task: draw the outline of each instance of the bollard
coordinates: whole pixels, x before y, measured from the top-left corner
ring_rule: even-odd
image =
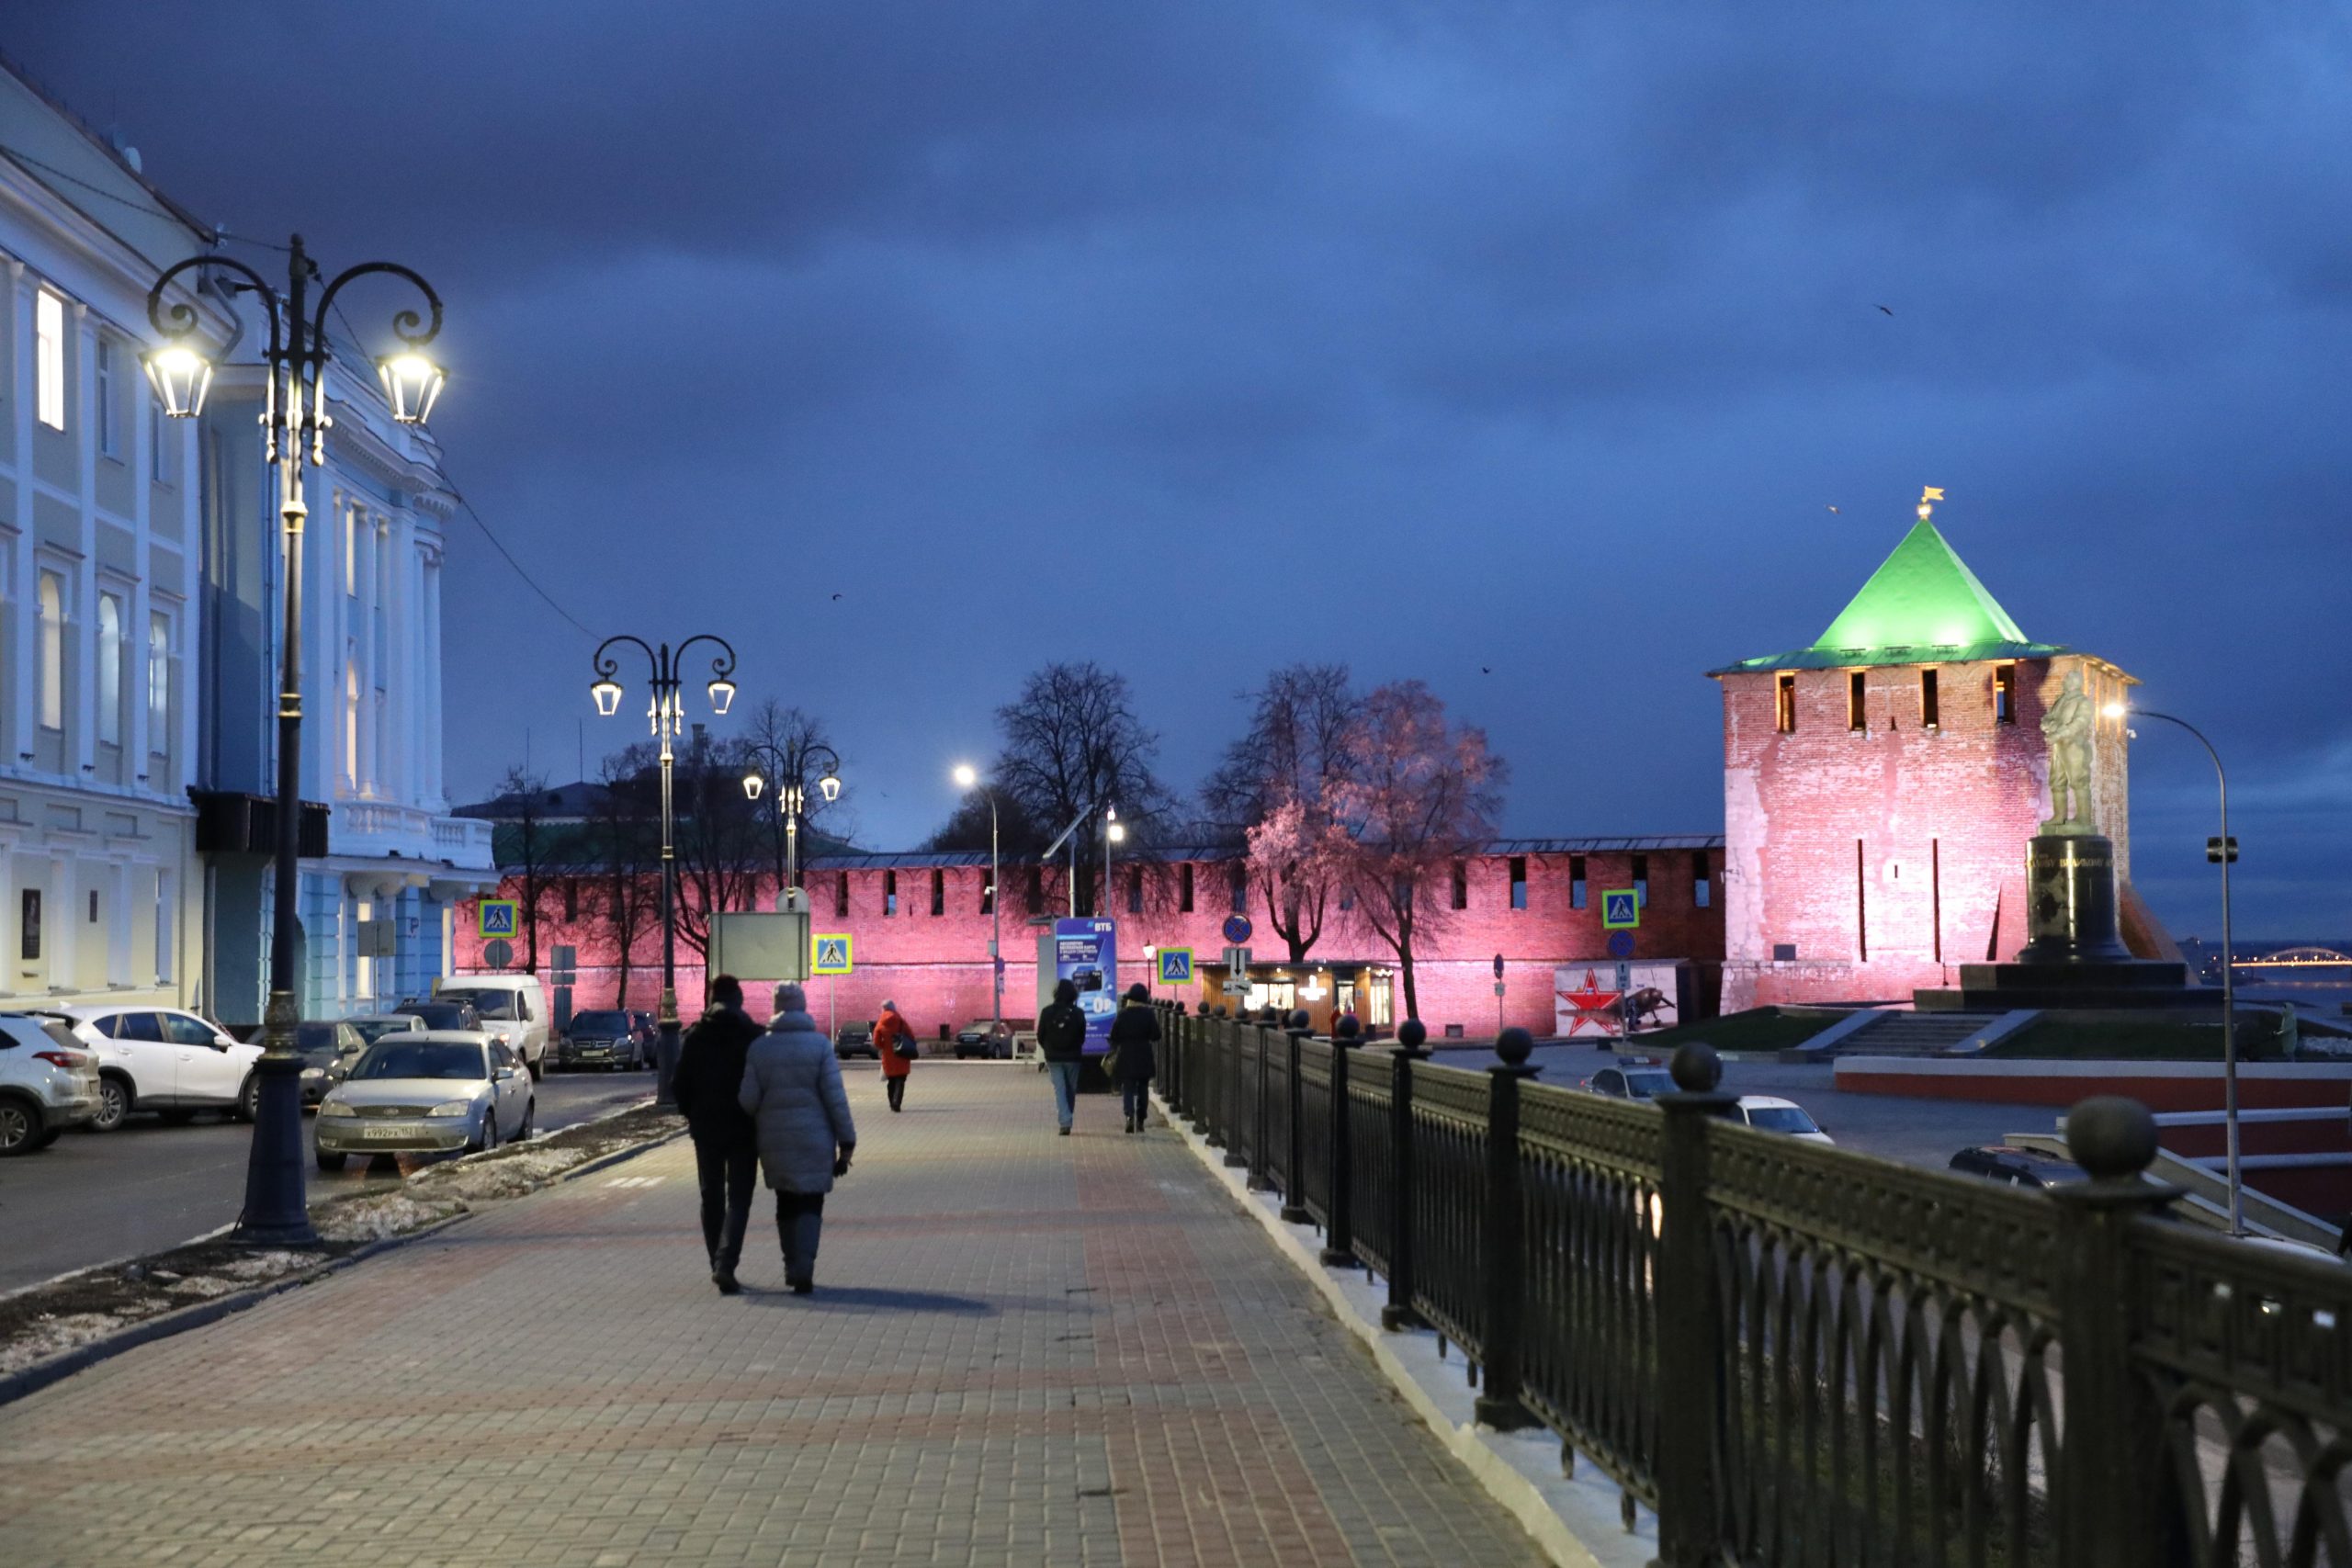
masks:
[[[1495,1047],[1500,1065],[1490,1068],[1487,1162],[1482,1267],[1485,1308],[1484,1386],[1473,1407],[1476,1421],[1500,1431],[1522,1428],[1536,1423],[1520,1399],[1523,1332],[1524,1278],[1522,1195],[1518,1138],[1521,1085],[1538,1072],[1525,1065],[1534,1044],[1530,1032],[1514,1026],[1499,1032]]]
[[[1327,1267],[1357,1268],[1352,1241],[1352,1132],[1349,1100],[1351,1055],[1360,1043],[1358,1021],[1350,1016],[1341,1020],[1332,1037],[1331,1104],[1329,1136],[1329,1222],[1319,1260]]]
[[[1291,1027],[1285,1030],[1285,1070],[1287,1077],[1285,1152],[1282,1187],[1283,1201],[1279,1216],[1286,1224],[1307,1224],[1312,1216],[1303,1202],[1303,1183],[1300,1179],[1303,1117],[1300,1042],[1306,1036],[1304,1012],[1292,1014]]]
[[[1413,1213],[1414,1187],[1417,1179],[1412,1105],[1413,1064],[1430,1057],[1422,1044],[1428,1031],[1415,1019],[1406,1021],[1396,1031],[1397,1044],[1391,1058],[1392,1090],[1390,1133],[1394,1158],[1389,1220],[1391,1250],[1387,1301],[1381,1312],[1382,1328],[1392,1332],[1426,1325],[1411,1303],[1416,1283]]]
[[[1713,1266],[1706,1191],[1708,1174],[1707,1135],[1713,1122],[1736,1105],[1737,1097],[1717,1092],[1722,1063],[1712,1047],[1695,1042],[1676,1051],[1669,1068],[1680,1091],[1655,1097],[1666,1118],[1658,1199],[1661,1215],[1655,1292],[1657,1327],[1657,1409],[1670,1416],[1660,1422],[1657,1452],[1658,1562],[1662,1568],[1710,1568],[1721,1562],[1715,1451],[1722,1416],[1722,1349],[1719,1338],[1719,1284]]]

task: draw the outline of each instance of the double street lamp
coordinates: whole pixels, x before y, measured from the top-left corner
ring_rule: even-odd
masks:
[[[718,649],[706,690],[714,715],[726,715],[737,691],[730,678],[735,665],[735,652],[724,639],[707,633],[691,637],[673,649],[666,641],[657,648],[624,633],[605,639],[593,657],[597,679],[590,689],[601,717],[616,715],[624,690],[615,678],[620,666],[610,651],[620,643],[635,646],[649,659],[651,692],[648,718],[658,742],[661,780],[662,976],[657,1049],[657,1105],[674,1104],[673,1077],[680,1045],[680,1024],[675,988],[676,878],[674,856],[673,741],[683,730],[683,669],[686,651],[705,642]]]
[[[778,908],[793,908],[790,894],[797,888],[797,820],[807,808],[811,768],[820,771],[813,786],[827,804],[835,801],[841,793],[840,760],[831,747],[797,736],[781,748],[766,742],[752,742],[748,749],[753,759],[765,761],[773,771],[777,811],[785,828],[784,861],[779,869]],[[769,783],[755,764],[741,780],[747,799],[758,803]]]
[[[991,914],[991,936],[989,944],[992,976],[993,1006],[991,1044],[1002,1034],[1002,995],[1004,962],[1001,950],[1001,892],[1000,858],[1001,832],[998,803],[994,790],[986,784],[975,767],[961,763],[954,771],[955,783],[967,791],[978,790],[988,801],[990,810],[991,829],[989,907]]]
[[[275,469],[282,529],[284,581],[269,994],[264,1018],[265,1052],[256,1064],[255,1129],[249,1155],[245,1200],[235,1233],[243,1240],[274,1245],[314,1241],[306,1206],[297,1036],[300,1014],[297,954],[300,833],[303,536],[307,515],[303,461],[322,466],[329,416],[326,370],[334,356],[325,325],[339,291],[356,278],[381,274],[401,277],[422,293],[430,315],[401,310],[391,321],[402,350],[377,361],[379,378],[395,422],[413,424],[425,420],[445,384],[442,371],[423,352],[441,330],[443,306],[436,293],[418,273],[394,263],[370,262],[346,268],[310,297],[320,272],[298,233],[289,245],[288,287],[283,293],[242,260],[213,253],[188,257],[165,269],[149,292],[146,313],[164,344],[141,357],[148,380],[168,417],[199,417],[217,367],[198,333],[198,314],[188,303],[165,298],[174,278],[198,269],[231,275],[262,301],[267,322],[266,384],[263,414],[266,462]]]

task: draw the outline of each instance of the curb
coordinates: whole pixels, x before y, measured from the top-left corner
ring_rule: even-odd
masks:
[[[1619,1489],[1595,1468],[1584,1467],[1574,1480],[1559,1475],[1560,1439],[1545,1429],[1507,1434],[1478,1427],[1471,1418],[1475,1391],[1460,1382],[1461,1360],[1441,1361],[1435,1354],[1436,1336],[1427,1329],[1392,1333],[1382,1328],[1369,1286],[1321,1265],[1319,1236],[1311,1226],[1287,1224],[1279,1218],[1278,1201],[1247,1190],[1245,1170],[1227,1168],[1220,1154],[1155,1091],[1152,1097],[1166,1120],[1212,1179],[1266,1229],[1286,1258],[1319,1290],[1337,1318],[1364,1347],[1395,1390],[1483,1490],[1521,1526],[1557,1568],[1641,1568],[1656,1560],[1655,1523],[1645,1517],[1641,1534],[1623,1529]]]
[[[49,1359],[0,1377],[0,1405],[6,1405],[96,1364],[150,1343],[208,1325],[287,1292],[316,1282],[388,1251],[428,1238],[476,1216],[479,1212],[470,1210],[444,1217],[413,1232],[379,1239],[304,1272],[157,1314]],[[685,1135],[682,1128],[637,1145],[612,1152],[561,1173],[539,1191],[551,1190],[578,1179],[663,1146]]]

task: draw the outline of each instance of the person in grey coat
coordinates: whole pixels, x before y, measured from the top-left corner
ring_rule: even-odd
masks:
[[[814,1027],[801,986],[788,984],[777,987],[770,1030],[751,1044],[738,1101],[755,1123],[757,1146],[766,1185],[775,1191],[778,1228],[787,1285],[797,1294],[811,1292],[824,1197],[851,1164],[856,1137],[836,1055],[830,1040]]]

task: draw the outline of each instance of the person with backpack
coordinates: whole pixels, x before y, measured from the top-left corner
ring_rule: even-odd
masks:
[[[738,1101],[749,1045],[763,1032],[744,1010],[744,995],[738,978],[721,974],[709,983],[709,1011],[684,1034],[673,1075],[673,1090],[695,1147],[703,1229],[713,1282],[724,1295],[739,1293],[735,1271],[741,1258],[757,1172],[755,1127]]]
[[[919,1050],[911,1028],[897,1010],[894,1001],[885,1000],[873,1036],[885,1082],[889,1108],[894,1113],[901,1111],[908,1078]]]
[[[1057,983],[1054,999],[1039,1015],[1036,1034],[1041,1055],[1055,1092],[1060,1135],[1069,1136],[1072,1132],[1078,1087],[1083,1066],[1087,1029],[1085,1014],[1079,1005],[1076,983],[1066,978]]]
[[[1161,1037],[1160,1024],[1147,986],[1136,982],[1125,994],[1125,1005],[1111,1027],[1106,1071],[1121,1089],[1127,1134],[1143,1134],[1148,1111],[1148,1086],[1156,1072],[1156,1046]]]

